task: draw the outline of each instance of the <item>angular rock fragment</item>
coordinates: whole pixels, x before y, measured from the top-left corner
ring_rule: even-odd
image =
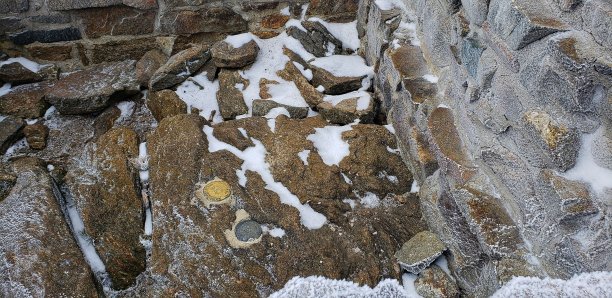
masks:
[[[286,64],[284,69],[277,72],[280,77],[285,80],[294,82],[300,93],[304,99],[310,107],[315,107],[323,101],[323,96],[315,87],[310,84],[309,80],[298,68],[294,63],[299,63],[297,62],[290,61]],[[303,68],[303,65],[297,64],[298,66]],[[304,71],[307,73],[307,70]]]
[[[147,106],[157,121],[161,122],[164,118],[180,114],[184,114],[187,113],[187,107],[186,103],[181,100],[175,92],[171,90],[166,89],[159,91],[155,92],[151,92],[148,96],[146,103]]]
[[[251,39],[251,40],[234,48],[234,44],[224,40],[216,43],[211,50],[213,62],[217,67],[224,68],[241,68],[254,62],[259,52],[259,47],[255,41]]]
[[[365,76],[357,77],[342,77],[336,76],[330,72],[322,68],[311,65],[311,69],[313,73],[312,86],[324,86],[324,94],[337,95],[342,94],[357,90],[362,87],[362,82]]]
[[[14,84],[23,84],[37,82],[42,81],[43,77],[39,74],[27,68],[18,62],[11,62],[13,63],[2,64],[0,67],[0,81],[6,82]]]
[[[316,57],[322,57],[333,54],[340,54],[342,51],[342,42],[332,35],[320,22],[314,21],[303,21],[301,24],[302,28],[295,26],[290,26],[287,29],[287,34],[300,42],[307,51]]]
[[[35,123],[37,124],[27,125],[23,130],[24,134],[27,142],[30,147],[35,150],[41,150],[47,147],[47,138],[49,134],[49,128],[43,124],[39,123]]]
[[[17,177],[11,173],[7,171],[3,170],[0,170],[0,202],[2,202],[9,194],[13,186],[15,185]]]
[[[0,121],[0,154],[4,154],[9,147],[23,136],[23,132],[22,130],[25,125],[25,121],[19,118],[13,116],[9,116]]]
[[[237,88],[244,87],[247,81],[242,78],[238,72],[234,70],[222,69],[219,73],[219,90],[217,93],[217,99],[221,115],[225,120],[234,119],[236,116],[248,113],[248,107],[244,101],[242,90]]]
[[[324,101],[317,106],[318,111],[324,118],[332,123],[339,124],[349,124],[359,119],[361,124],[372,123],[374,116],[374,101],[370,93],[362,91],[358,91],[341,95],[331,96],[325,96]]]
[[[289,113],[291,118],[298,119],[306,118],[308,115],[309,107],[299,107],[291,106],[279,103],[269,99],[257,99],[253,101],[253,116],[266,116],[272,109],[279,108],[285,108]]]
[[[194,73],[198,71],[210,58],[210,52],[207,47],[200,45],[196,45],[174,55],[161,67],[153,74],[149,83],[149,90],[154,91],[170,88],[182,82]]]
[[[43,162],[34,158],[22,158],[13,162],[13,170],[18,177],[9,195],[0,204],[0,234],[3,240],[0,244],[0,263],[4,264],[0,269],[0,297],[20,297],[34,295],[47,295],[55,297],[94,297],[98,295],[90,268],[77,244],[54,195],[56,189]]]
[[[46,95],[46,100],[51,104],[62,114],[87,114],[101,111],[111,104],[112,100],[119,100],[140,91],[139,85],[135,78],[135,65],[136,61],[131,60],[120,62],[100,64],[81,71],[74,72],[59,80]]]
[[[168,57],[158,49],[147,51],[142,57],[136,64],[136,79],[142,87],[147,87],[150,80],[153,75],[160,67],[166,63]]]
[[[432,265],[420,273],[414,284],[417,293],[424,298],[456,298],[460,297],[460,290],[452,278],[444,271],[436,265]]]
[[[419,274],[432,263],[446,250],[446,246],[439,239],[434,233],[428,231],[424,231],[417,234],[404,244],[400,250],[395,253],[396,258],[403,269],[414,274]]]
[[[558,219],[560,223],[569,223],[583,217],[596,214],[600,211],[599,210],[593,201],[588,187],[586,184],[578,181],[572,181],[557,175],[552,170],[542,170],[542,178],[549,184],[560,200],[557,205],[561,212],[562,216]]]
[[[556,167],[564,171],[569,169],[574,166],[580,147],[580,140],[577,131],[557,122],[556,120],[552,119],[550,115],[544,112],[535,111],[525,113],[524,118],[526,122],[528,130],[527,132],[530,136],[535,137],[532,141],[537,146],[544,152]]]
[[[30,119],[42,117],[47,109],[48,105],[44,98],[47,93],[53,85],[53,83],[49,81],[37,83],[22,85],[12,88],[10,92],[0,97],[0,114],[17,116],[18,117]]]

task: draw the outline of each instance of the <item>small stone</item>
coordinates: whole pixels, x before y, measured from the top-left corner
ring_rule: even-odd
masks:
[[[142,87],[147,87],[150,80],[153,75],[161,66],[165,64],[168,59],[168,57],[158,49],[154,49],[145,53],[140,60],[136,63],[136,79]]]
[[[278,29],[284,26],[287,21],[289,20],[289,16],[284,15],[280,14],[275,14],[264,17],[261,22],[261,26],[264,28],[271,29]]]
[[[4,154],[9,147],[23,136],[23,128],[26,122],[19,118],[13,116],[9,116],[0,121],[0,154]]]
[[[374,119],[374,102],[372,96],[367,92],[354,92],[346,95],[331,96],[325,97],[330,101],[324,101],[317,106],[318,112],[327,120],[332,123],[345,125],[353,122],[359,118],[361,124],[372,123]],[[333,98],[339,98],[336,100]]]
[[[460,292],[458,287],[448,274],[439,267],[435,265],[431,265],[420,273],[414,284],[417,293],[424,298],[449,298],[460,297]]]
[[[12,188],[15,184],[16,180],[17,177],[14,175],[0,170],[0,202],[2,202],[9,194]]]
[[[308,80],[296,66],[293,61],[288,61],[284,69],[277,72],[280,77],[285,80],[294,82],[300,93],[304,99],[310,107],[315,107],[323,101],[323,95],[313,86],[312,86]]]
[[[394,255],[403,269],[414,274],[419,274],[433,262],[446,250],[446,246],[444,244],[434,233],[428,231],[424,231],[417,234],[401,246],[403,247]]]
[[[146,104],[156,120],[160,123],[164,118],[180,114],[187,114],[187,106],[178,96],[174,91],[167,89],[159,91],[150,93],[147,99]]]
[[[230,68],[240,68],[252,64],[256,59],[259,51],[259,47],[255,41],[251,40],[238,48],[234,48],[231,44],[225,41],[220,41],[216,43],[213,46],[211,51],[213,60],[217,67]]]
[[[43,77],[39,74],[28,69],[21,64],[21,63],[16,62],[0,65],[0,81],[6,82],[14,84],[23,84],[37,82],[43,80]]]
[[[253,116],[266,116],[270,110],[281,107],[286,109],[289,113],[291,118],[298,119],[302,119],[307,117],[309,109],[308,107],[299,107],[291,106],[279,103],[269,99],[257,99],[253,101],[252,110],[253,108]]]
[[[167,62],[154,73],[149,83],[149,90],[154,91],[169,88],[181,83],[191,75],[199,70],[210,58],[210,54],[208,48],[202,45],[197,45],[180,52],[171,57]]]
[[[245,220],[238,223],[235,228],[235,234],[238,240],[245,242],[252,241],[259,238],[263,234],[260,224],[252,220]]]
[[[217,93],[217,99],[221,116],[226,120],[234,119],[236,116],[248,113],[248,107],[244,101],[243,95],[242,91],[237,88],[241,84],[244,86],[246,82],[236,70],[222,69],[219,73],[219,90]]]
[[[111,99],[118,100],[139,92],[140,88],[135,78],[135,60],[128,60],[123,62],[107,63],[97,65],[84,70],[72,73],[61,79],[52,87],[50,92],[46,96],[47,101],[54,106],[62,114],[86,114],[101,111],[110,105]]]
[[[16,116],[22,118],[30,119],[42,117],[47,109],[48,105],[44,98],[49,89],[53,86],[53,82],[48,81],[17,86],[12,88],[11,92],[0,97],[0,114]]]
[[[332,35],[321,23],[317,22],[303,21],[302,26],[308,31],[304,31],[300,28],[293,26],[287,27],[287,34],[296,39],[301,43],[306,51],[317,57],[323,57],[329,54],[340,54],[342,51],[342,42]]]
[[[35,150],[41,150],[46,148],[47,144],[47,140],[49,133],[49,128],[43,124],[37,123],[32,125],[28,125],[24,128],[23,132],[30,147]]]
[[[335,95],[343,94],[360,89],[362,86],[362,82],[365,77],[338,77],[326,70],[312,65],[310,65],[313,74],[313,78],[311,82],[313,86],[323,86],[325,89],[324,94]]]

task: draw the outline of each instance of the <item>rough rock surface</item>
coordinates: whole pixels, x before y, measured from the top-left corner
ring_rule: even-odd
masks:
[[[44,98],[49,89],[53,86],[52,82],[47,81],[38,83],[22,85],[12,88],[11,92],[0,97],[0,113],[6,115],[12,115],[23,118],[31,119],[43,116],[48,107],[48,105]]]
[[[311,82],[313,86],[324,86],[324,94],[336,95],[343,94],[360,89],[362,86],[362,82],[365,77],[339,77],[334,75],[328,71],[324,69],[311,65],[310,64],[310,68],[313,74],[313,78]]]
[[[278,108],[282,108],[286,109],[289,114],[291,118],[298,119],[306,118],[308,115],[309,107],[297,107],[281,104],[269,99],[255,99],[252,104],[252,110],[253,116],[265,116],[273,109]]]
[[[91,67],[85,70],[74,72],[59,80],[46,95],[46,100],[56,108],[61,114],[85,114],[102,111],[105,108],[114,100],[119,100],[129,95],[139,92],[139,86],[135,78],[135,65],[136,61],[128,60],[123,62],[107,63]]]
[[[241,68],[254,62],[259,52],[259,47],[255,41],[252,40],[235,49],[230,43],[223,41],[218,42],[212,47],[211,52],[213,61],[216,66],[222,68]]]
[[[287,34],[292,37],[298,40],[307,51],[317,57],[323,57],[332,54],[340,54],[342,51],[342,42],[332,35],[320,22],[314,21],[303,21],[301,24],[302,28],[291,26],[287,29]],[[306,28],[306,31],[302,30]]]
[[[0,259],[3,265],[0,269],[0,292],[2,296],[9,297],[36,295],[96,297],[97,292],[91,271],[74,239],[54,194],[56,190],[44,164],[35,158],[25,158],[13,162],[12,167],[17,176],[17,180],[8,197],[0,202]]]
[[[16,62],[4,64],[0,67],[0,81],[15,84],[23,84],[37,82],[43,80],[43,77],[39,74],[30,70],[22,65],[23,64]]]
[[[425,298],[433,298],[442,297],[446,298],[455,297],[460,297],[460,293],[459,289],[452,278],[444,271],[436,265],[432,265],[420,273],[414,284],[416,292],[421,296]]]
[[[199,70],[210,58],[210,53],[207,46],[202,45],[195,45],[190,48],[184,50],[174,55],[152,75],[149,84],[149,89],[152,91],[156,91],[172,87],[182,82],[192,74]]]
[[[147,101],[147,106],[157,121],[159,122],[165,118],[171,116],[187,113],[187,106],[178,96],[175,92],[171,90],[166,89],[160,91],[152,92],[148,94]]]
[[[217,99],[221,116],[226,120],[234,119],[236,116],[248,113],[248,107],[244,101],[242,90],[239,90],[237,86],[244,85],[248,82],[243,79],[237,70],[223,69],[219,73],[219,90],[217,93]]]
[[[280,77],[285,80],[294,82],[300,93],[306,102],[310,107],[315,107],[323,101],[323,96],[314,86],[310,84],[309,80],[303,75],[294,63],[301,63],[292,59],[293,61],[287,62],[284,69],[277,72]],[[305,61],[302,66],[306,65]]]
[[[401,249],[395,255],[402,268],[414,274],[418,274],[426,268],[447,249],[444,244],[434,233],[428,231],[424,231],[419,233],[405,243],[403,245]]]
[[[0,121],[0,153],[5,153],[7,149],[23,136],[23,128],[26,123],[21,119],[13,116],[9,116]]]
[[[45,148],[47,144],[47,140],[49,132],[49,129],[44,124],[38,123],[33,124],[25,126],[23,130],[23,134],[24,134],[27,142],[30,147],[35,150],[41,150]]]
[[[151,78],[154,74],[161,66],[165,64],[168,58],[164,53],[157,49],[147,51],[137,63],[136,68],[136,79],[142,87],[147,87]]]
[[[339,124],[349,124],[357,120],[364,124],[373,122],[375,111],[374,100],[369,93],[362,94],[360,93],[341,100],[338,103],[334,102],[324,101],[317,105],[317,110],[324,118],[332,123]],[[368,103],[361,107],[363,101]]]

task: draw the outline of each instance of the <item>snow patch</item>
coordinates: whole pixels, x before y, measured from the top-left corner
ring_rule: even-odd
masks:
[[[371,96],[369,92],[363,91],[355,91],[339,95],[326,95],[323,100],[335,106],[341,102],[348,99],[357,98],[357,102],[356,109],[358,111],[362,111],[367,109],[370,105],[371,100]]]
[[[590,185],[591,187],[596,193],[601,194],[607,189],[612,188],[612,170],[600,166],[596,163],[592,153],[592,145],[596,135],[601,134],[600,130],[604,130],[603,126],[594,133],[590,134],[584,134],[582,137],[582,144],[575,166],[571,169],[561,174],[561,176],[570,180],[575,180],[582,181]]]
[[[290,114],[285,107],[277,107],[272,109],[264,116],[264,117],[268,119],[267,123],[269,127],[274,134],[275,130],[275,126],[276,118],[281,115],[286,115],[284,116],[290,117]]]
[[[501,288],[492,295],[493,298],[502,298],[511,297],[515,298],[546,297],[612,297],[612,272],[591,272],[589,273],[582,273],[575,276],[568,280],[546,278],[542,279],[535,277],[514,277]]]
[[[292,62],[296,67],[308,81],[312,80],[313,78],[313,74],[311,70],[309,69],[305,69],[303,65],[297,62]]]
[[[332,55],[334,56],[316,58],[311,64],[327,71],[337,77],[361,77],[366,76],[371,78],[374,74],[374,70],[373,67],[367,65],[365,61],[361,56],[355,55]]]
[[[269,298],[308,298],[331,297],[372,298],[404,297],[405,298],[419,297],[414,291],[410,292],[400,285],[398,281],[393,279],[383,279],[375,288],[371,288],[366,285],[362,286],[350,281],[329,279],[321,276],[310,276],[308,277],[295,277],[288,281],[282,289],[272,294]]]
[[[148,167],[149,157],[147,153],[147,151],[146,142],[144,142],[139,144],[139,155],[137,159],[137,165],[139,169],[139,174],[140,180],[144,183],[148,181],[149,177],[149,172]]]
[[[418,193],[420,191],[420,187],[417,180],[415,179],[412,184],[411,187],[410,193]]]
[[[323,20],[319,18],[313,17],[308,21],[318,22],[322,24],[332,35],[342,42],[342,47],[346,49],[350,49],[354,51],[358,50],[360,46],[360,40],[358,36],[357,25],[357,20],[351,22],[345,23],[330,23]]]
[[[219,89],[219,80],[209,81],[205,74],[203,73],[190,78],[178,86],[176,92],[180,99],[187,104],[189,112],[192,108],[196,108],[200,110],[200,115],[208,120],[213,110],[215,114],[212,120],[212,123],[218,123],[223,121],[222,117],[219,111],[219,108],[216,96]]]
[[[41,65],[35,62],[30,60],[23,57],[18,57],[16,58],[10,58],[4,61],[0,62],[0,67],[7,64],[11,64],[16,62],[20,64],[27,69],[35,73],[39,71],[41,69]]]
[[[308,161],[308,157],[311,151],[309,150],[304,150],[298,153],[299,158],[302,160],[302,161],[305,166],[307,166],[309,165]]]
[[[437,83],[439,80],[440,79],[436,76],[431,74],[427,74],[423,76],[424,79],[432,83]]]
[[[249,33],[244,33],[240,34],[227,36],[225,40],[224,41],[231,45],[234,48],[239,48],[243,46],[253,40],[253,34]]]
[[[115,120],[115,123],[120,123],[128,119],[133,113],[134,112],[135,104],[133,101],[123,101],[116,104],[116,107],[119,108],[120,112],[121,112],[119,117]]]
[[[10,83],[6,83],[0,87],[0,96],[2,96],[6,94],[10,93],[11,89],[11,85]]]
[[[334,165],[338,166],[344,157],[348,156],[350,152],[348,143],[342,140],[342,133],[348,131],[352,130],[352,125],[348,125],[344,126],[326,126],[322,128],[315,128],[315,133],[308,136],[307,139],[311,141],[317,150],[318,153],[321,157],[324,163],[330,166]]]
[[[267,150],[259,140],[252,138],[251,139],[255,146],[247,148],[243,151],[241,151],[235,147],[219,140],[213,135],[213,128],[209,126],[205,126],[203,130],[207,137],[209,144],[208,150],[211,152],[226,150],[243,160],[242,168],[236,172],[239,179],[241,185],[246,185],[246,171],[252,171],[258,173],[262,179],[266,184],[266,189],[274,192],[278,195],[281,202],[296,208],[300,214],[302,224],[309,229],[319,229],[325,224],[327,220],[325,216],[315,211],[307,204],[302,204],[297,196],[292,193],[280,182],[276,182],[270,170],[270,166],[266,161]]]
[[[361,205],[362,205],[367,208],[375,208],[380,206],[380,198],[375,194],[371,192],[367,192],[362,196],[357,195],[357,196],[360,200]]]
[[[290,16],[290,10],[289,6],[286,7],[280,10],[281,15]]]

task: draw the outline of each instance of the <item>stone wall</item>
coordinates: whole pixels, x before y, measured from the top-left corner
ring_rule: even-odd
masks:
[[[421,206],[430,229],[439,235],[449,248],[450,267],[464,292],[471,296],[486,297],[514,275],[527,275],[566,278],[580,272],[612,269],[609,256],[612,195],[609,181],[612,168],[612,91],[612,5],[606,0],[571,1],[555,0],[445,0],[360,0],[358,19],[365,57],[377,70],[375,91],[395,128],[405,160],[419,182]],[[606,188],[597,183],[597,179],[608,180]],[[587,171],[579,173],[576,169],[586,166]],[[590,157],[594,163],[587,166]]]

